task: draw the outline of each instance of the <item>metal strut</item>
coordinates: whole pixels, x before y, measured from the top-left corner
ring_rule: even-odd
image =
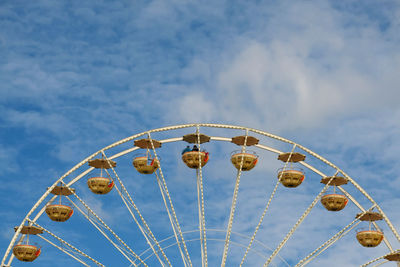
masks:
[[[264,267],[268,266],[280,250],[282,248],[298,227],[308,215],[313,207],[314,207],[322,195],[327,189],[329,187],[329,183],[333,180],[334,176],[332,176],[329,181],[320,192],[314,200],[299,219],[275,250],[265,263],[263,266]]]
[[[201,248],[202,266],[204,267],[208,267],[207,244],[206,232],[205,217],[205,208],[204,201],[203,184],[202,167],[201,148],[200,135],[199,126],[196,126],[197,141],[199,148],[198,154],[199,162],[199,167],[196,171],[197,183],[198,207],[199,211],[199,226],[200,236]]]
[[[225,267],[228,251],[233,220],[236,206],[238,192],[242,170],[243,165],[244,161],[244,154],[246,150],[247,141],[248,135],[248,129],[246,129],[246,133],[243,146],[242,147],[241,151],[242,155],[239,169],[237,173],[236,181],[233,195],[228,225],[225,242],[223,254],[222,258],[221,267]]]
[[[384,258],[386,256],[392,253],[400,253],[400,250],[395,250],[397,251],[393,251],[388,254],[381,256],[370,261],[360,266],[361,267],[365,267]],[[376,265],[374,266],[379,266],[379,265],[388,262],[386,261],[383,262],[378,265]],[[398,267],[400,264],[400,262],[397,262]]]
[[[240,266],[241,267],[243,264],[251,247],[253,242],[254,242],[256,235],[261,225],[269,207],[272,200],[277,190],[279,184],[281,180],[283,173],[285,170],[290,160],[295,149],[296,145],[294,145],[289,155],[288,160],[289,161],[285,162],[282,172],[280,172],[277,183],[276,184],[271,195],[263,212],[254,232],[249,244],[246,249],[246,251],[241,261]]]
[[[74,259],[79,262],[83,265],[89,267],[91,266],[87,264],[83,261],[77,257],[73,255],[74,254],[68,252],[68,251],[52,242],[44,237],[40,235],[37,236],[51,245],[55,247],[61,251]],[[99,266],[103,266],[105,265],[101,265]]]
[[[97,214],[80,198],[72,189],[71,191],[76,198],[77,198],[79,202],[81,202],[84,207],[108,230],[117,240],[129,250],[132,254],[137,259],[145,266],[147,266],[147,265],[130,247],[113,231]],[[129,257],[126,258],[135,266],[137,266],[136,263],[132,261]]]
[[[53,233],[41,226],[35,222],[34,222],[28,218],[27,220],[32,223],[38,227],[39,227],[44,230],[43,231],[47,233],[59,241],[63,244],[66,245],[72,249],[76,252],[92,261],[98,265],[101,266],[105,266],[99,262],[80,250],[75,247],[59,237]],[[77,259],[74,257],[73,257],[73,258]],[[40,234],[39,236],[41,237]],[[80,262],[82,263],[81,260]]]
[[[172,266],[164,251],[161,247],[158,242],[144,218],[135,204],[132,198],[114,168],[110,164],[111,168],[123,191],[128,198],[127,200],[121,191],[115,183],[115,186],[117,191],[124,203],[135,222],[138,226],[144,237],[145,237],[146,241],[155,254],[161,265],[165,267],[164,263],[159,256],[153,245],[150,241],[148,235],[154,241],[158,248],[161,252],[164,258],[167,262],[169,266]],[[134,208],[148,232],[144,231],[143,226],[139,222],[136,217],[134,213],[129,206],[128,203]],[[109,162],[110,160],[105,154],[103,150],[101,152],[104,158]],[[112,176],[105,170],[110,177]]]
[[[89,214],[87,214],[67,196],[66,197],[70,202],[94,227],[110,242],[121,254],[131,262],[134,260],[130,259],[128,255],[126,255],[127,253],[133,256],[135,256],[134,255],[122,247],[118,246],[103,230],[105,227],[97,222],[96,222],[90,218]],[[101,228],[102,226],[103,228],[103,229]]]
[[[181,241],[183,245],[184,249],[186,255],[187,263],[191,267],[192,267],[192,263],[190,257],[180,226],[175,210],[173,204],[171,197],[169,193],[168,189],[162,170],[161,166],[161,162],[158,157],[150,132],[147,133],[147,134],[150,141],[151,145],[155,158],[159,163],[159,171],[161,178],[162,183],[165,190],[165,192],[169,201],[169,205],[171,209],[175,222],[177,230],[179,234]]]
[[[185,266],[186,267],[188,263],[182,250],[181,245],[180,239],[177,232],[175,222],[172,216],[169,208],[167,202],[165,195],[165,189],[156,171],[155,173],[156,177],[160,190],[163,200],[172,228],[175,238],[177,242],[178,248],[180,252],[182,259],[183,262]]]
[[[299,267],[303,266],[307,264],[314,258],[324,251],[326,248],[330,246],[341,238],[346,234],[352,229],[360,223],[359,219],[362,215],[371,210],[374,208],[374,204],[369,210],[366,210],[359,214],[351,223],[346,226],[341,230],[330,238],[330,239],[323,243],[323,244],[308,255],[297,263],[295,267]]]

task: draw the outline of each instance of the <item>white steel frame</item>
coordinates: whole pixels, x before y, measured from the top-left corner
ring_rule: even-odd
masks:
[[[164,249],[174,245],[178,247],[185,267],[193,267],[186,242],[200,241],[201,247],[201,257],[202,267],[208,267],[207,246],[207,231],[213,231],[206,228],[204,190],[201,163],[196,172],[199,225],[198,227],[199,239],[184,240],[184,234],[194,231],[182,231],[173,203],[151,135],[154,133],[189,128],[195,128],[200,154],[200,127],[220,128],[245,131],[245,139],[241,150],[243,154],[246,150],[247,137],[252,133],[271,138],[292,145],[291,154],[296,148],[311,155],[320,161],[336,170],[336,174],[343,176],[372,203],[371,208],[366,209],[350,194],[341,187],[337,187],[364,213],[374,207],[378,210],[397,241],[400,242],[400,237],[394,226],[378,204],[356,181],[335,165],[316,153],[292,141],[270,133],[251,128],[238,126],[218,124],[186,124],[160,128],[140,133],[118,141],[94,153],[76,165],[52,184],[33,206],[23,219],[10,242],[2,260],[1,266],[11,266],[14,256],[10,252],[15,243],[21,242],[24,237],[21,233],[22,228],[25,224],[38,225],[36,221],[44,213],[46,205],[42,207],[31,220],[33,214],[42,204],[56,185],[62,183],[69,188],[94,169],[90,167],[78,175],[68,183],[63,182],[65,178],[97,156],[101,156],[107,160],[113,160],[139,149],[135,146],[113,155],[106,156],[106,151],[141,137],[148,138],[151,144],[151,150],[155,158],[159,163],[159,167],[155,173],[160,190],[169,218],[174,235],[168,238],[158,241],[114,168],[106,172],[114,181],[118,181],[119,186],[115,183],[117,191],[132,217],[148,243],[149,248],[140,254],[135,252],[73,191],[74,196],[94,218],[89,216],[77,206],[71,198],[67,198],[84,217],[97,228],[118,251],[134,266],[147,266],[146,261],[152,254],[156,256],[161,266],[173,266]],[[244,157],[243,156],[237,174],[227,228],[225,232],[224,248],[221,259],[221,267],[225,267],[230,243],[235,244],[230,239],[233,223]],[[62,251],[85,266],[91,266],[83,259],[92,261],[99,266],[105,266],[85,253],[54,234],[50,230],[44,229],[46,233],[71,249],[67,251],[41,235],[41,238]],[[296,266],[304,266],[341,238],[360,222],[357,218],[304,258],[299,261]],[[266,260],[263,267],[269,266],[275,257],[286,243],[301,223],[308,215],[328,187],[327,184],[316,197],[280,243]],[[236,244],[246,249],[239,266],[243,265],[254,242],[261,243],[255,238],[279,185],[281,177],[280,176],[267,202],[263,212],[252,236],[248,237],[249,245]],[[306,162],[299,162],[306,168],[323,177],[328,176]],[[277,154],[283,153],[274,148],[258,143],[254,146]],[[229,137],[212,136],[210,141],[232,141]],[[159,140],[162,144],[181,141],[183,137]],[[174,236],[176,242],[166,247],[161,244]],[[389,250],[389,254],[395,252],[386,236],[384,242]],[[362,265],[367,266],[381,260],[385,257],[381,256]],[[153,252],[145,258],[140,258],[149,250]],[[374,266],[381,265],[388,261],[383,261]],[[223,241],[218,239],[208,239],[212,240]],[[49,200],[51,201],[56,197],[54,196]],[[109,231],[111,237],[105,232]],[[284,169],[288,166],[286,162]]]

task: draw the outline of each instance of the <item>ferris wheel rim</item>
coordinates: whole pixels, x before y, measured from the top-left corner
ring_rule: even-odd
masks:
[[[378,210],[382,214],[383,218],[399,242],[400,240],[399,235],[391,222],[375,200],[353,179],[338,167],[321,156],[307,148],[288,139],[263,131],[247,127],[222,124],[196,123],[194,124],[184,124],[158,128],[142,132],[117,141],[99,150],[77,164],[57,180],[42,196],[34,205],[23,220],[15,233],[5,254],[2,263],[4,265],[7,255],[10,251],[11,246],[15,244],[16,239],[20,232],[21,228],[25,223],[29,217],[39,206],[49,194],[51,190],[67,176],[98,155],[110,149],[138,138],[147,134],[150,138],[150,134],[160,132],[181,129],[195,127],[197,130],[200,127],[221,128],[228,129],[244,130],[248,132],[256,133],[283,142],[290,144],[306,152],[335,169],[348,179]],[[182,141],[182,136],[177,138],[171,138],[165,142],[171,142]],[[213,140],[228,141],[221,137],[217,137]],[[129,153],[138,149],[137,147],[134,147],[124,154]],[[109,158],[116,158],[122,155],[120,151],[119,156],[113,155]],[[83,176],[80,178],[67,186],[70,186],[82,178]],[[262,145],[256,145],[257,147],[266,149]],[[310,169],[307,163],[301,163]],[[88,173],[94,168],[92,167],[87,170]],[[267,149],[275,153],[277,152],[269,149]],[[353,199],[349,199],[354,203]],[[393,251],[390,246],[389,249]],[[359,205],[358,207],[363,210]]]

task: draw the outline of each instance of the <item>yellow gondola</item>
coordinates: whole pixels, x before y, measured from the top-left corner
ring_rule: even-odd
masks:
[[[304,181],[305,175],[302,169],[298,168],[291,167],[291,169],[282,169],[284,168],[279,169],[278,174],[277,176],[281,183],[286,187],[293,188],[298,186]]]
[[[326,209],[330,211],[339,211],[341,210],[347,205],[348,201],[347,197],[343,195],[339,194],[327,194],[321,197],[321,202]]]
[[[144,154],[138,155],[134,158],[132,163],[135,168],[139,173],[146,174],[152,174],[160,165],[160,163],[158,159],[152,157],[150,150],[154,150],[154,154],[155,153],[155,149],[159,148],[163,145],[160,141],[153,139],[139,139],[141,140],[136,140],[134,141],[134,145],[140,148],[145,149],[146,149],[146,153]]]
[[[73,211],[72,207],[66,205],[62,205],[62,196],[67,196],[72,194],[76,191],[66,186],[56,186],[52,189],[51,193],[59,196],[59,204],[55,204],[49,203],[46,207],[45,211],[49,218],[54,221],[60,222],[64,222],[68,220],[72,215]]]
[[[33,226],[22,226],[20,233],[26,235],[26,239],[25,244],[20,244],[14,245],[13,250],[13,254],[18,260],[26,262],[31,262],[35,260],[41,253],[41,248],[37,246],[29,244],[29,238],[30,234],[37,235],[37,234],[41,234],[43,233],[43,229]],[[19,227],[18,226],[13,229],[17,231]]]
[[[21,261],[27,262],[31,262],[35,260],[41,253],[41,249],[38,247],[33,245],[23,244],[18,244],[20,245],[15,245],[13,248],[13,253],[16,258]]]
[[[46,213],[51,220],[59,222],[64,222],[68,220],[73,214],[73,209],[70,207],[65,205],[57,204],[51,204],[53,205],[48,205],[46,208]]]
[[[96,174],[99,176],[94,176],[90,178],[87,180],[87,184],[89,188],[93,193],[98,194],[106,194],[110,192],[113,188],[114,184],[113,180],[109,177],[108,173],[106,172],[108,177],[104,177],[103,175],[103,171],[112,168],[116,167],[116,162],[109,160],[101,158],[98,159],[90,160],[88,164],[90,166],[100,170],[100,174]]]
[[[361,245],[365,247],[375,247],[379,245],[382,241],[384,239],[384,235],[382,231],[374,225],[371,223],[378,220],[382,220],[383,218],[382,214],[375,212],[374,212],[369,211],[362,214],[357,214],[356,218],[359,218],[360,221],[368,221],[369,223],[369,227],[365,229],[362,228],[357,230],[356,238]]]
[[[205,166],[209,159],[209,154],[208,152],[198,151],[187,151],[189,152],[185,152],[182,156],[182,159],[186,165],[190,168],[194,168],[196,169],[200,167],[200,163],[202,168],[204,166]]]
[[[87,183],[89,188],[93,193],[98,194],[106,194],[110,192],[113,188],[114,186],[114,182],[108,178],[104,177],[92,177],[88,179]]]
[[[333,193],[328,193],[321,197],[321,202],[325,208],[329,211],[339,211],[343,209],[347,205],[348,201],[347,197],[345,195],[339,194],[336,193],[336,187],[339,186],[347,184],[347,179],[343,177],[339,176],[331,176],[327,177],[323,177],[320,182],[326,185],[329,184],[330,187],[333,187]]]
[[[283,153],[279,155],[278,156],[278,160],[280,160],[286,164],[285,167],[279,169],[278,171],[278,175],[277,176],[280,181],[285,187],[294,188],[298,186],[304,181],[305,175],[304,171],[300,168],[294,167],[293,164],[305,160],[305,155],[295,152],[289,152],[287,153]]]
[[[243,153],[240,151],[233,151],[231,157],[231,161],[234,166],[239,170],[242,163],[242,170],[244,171],[248,171],[254,168],[256,165],[258,161],[258,156],[255,152],[251,151],[246,152],[248,153]]]
[[[384,235],[382,231],[378,230],[360,230],[362,231],[358,231],[356,237],[358,241],[362,246],[367,247],[375,247],[379,245],[382,241],[384,237]]]
[[[158,167],[159,169],[159,161],[155,158],[151,158],[146,155],[144,156],[138,156],[133,159],[133,165],[138,172],[144,174],[152,174]]]

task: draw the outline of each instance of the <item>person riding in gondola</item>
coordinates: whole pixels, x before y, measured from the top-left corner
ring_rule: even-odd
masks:
[[[182,155],[187,152],[191,151],[190,146],[188,146],[182,151]]]

